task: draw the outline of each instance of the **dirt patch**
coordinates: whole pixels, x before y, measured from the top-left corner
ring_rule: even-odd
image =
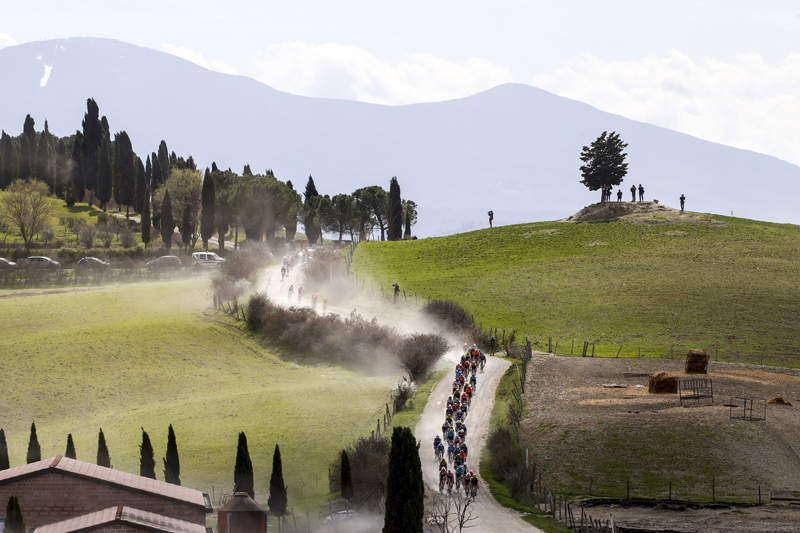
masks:
[[[0,299],[4,299],[25,297],[45,295],[67,293],[81,292],[98,290],[102,287],[98,287],[96,288],[86,288],[64,289],[44,291],[32,292],[18,293],[0,294]]]
[[[585,244],[584,246],[592,247],[597,246],[606,246],[610,243],[604,242],[600,242],[596,241],[594,242]]]
[[[676,230],[671,230],[666,232],[665,231],[665,235],[672,236],[680,236],[687,235],[688,233],[684,231]]]
[[[685,375],[683,359],[599,359],[535,354],[529,370],[529,387],[526,390],[526,417],[523,419],[523,439],[529,449],[531,460],[542,473],[544,485],[569,494],[589,496],[590,485],[595,496],[625,497],[626,483],[630,480],[631,497],[666,501],[671,487],[673,498],[687,501],[711,501],[712,476],[717,500],[755,503],[760,487],[764,502],[772,490],[800,490],[800,423],[793,409],[778,405],[766,405],[766,422],[731,420],[731,408],[725,406],[734,397],[767,399],[779,396],[795,403],[800,398],[800,371],[711,361],[706,376],[713,379],[714,401],[681,402],[678,396],[647,394],[648,377],[661,370],[681,379],[697,378],[697,375]],[[602,511],[596,508],[590,514],[608,517],[610,511],[618,525],[645,531],[795,531],[800,510],[784,505],[757,506],[754,508],[689,509],[680,512],[657,506],[652,508],[623,508],[619,504],[608,504]],[[781,529],[782,524],[795,523],[795,529]],[[763,522],[764,516],[773,516],[770,522]]]

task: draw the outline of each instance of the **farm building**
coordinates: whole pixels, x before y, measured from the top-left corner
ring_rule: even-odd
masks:
[[[49,525],[41,531],[65,533],[69,531],[103,531],[109,523],[108,530],[129,531],[205,531],[206,514],[213,511],[208,495],[196,490],[60,456],[0,471],[0,502],[6,502],[12,494],[18,498],[26,525],[39,531],[41,526]],[[5,518],[5,504],[0,509],[0,517]],[[69,529],[80,523],[86,524],[76,529]]]

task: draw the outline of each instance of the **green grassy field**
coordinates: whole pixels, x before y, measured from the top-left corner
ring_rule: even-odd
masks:
[[[702,347],[720,352],[720,358],[740,354],[752,361],[766,353],[765,361],[796,364],[785,358],[800,353],[800,243],[800,227],[718,216],[695,216],[686,222],[651,219],[644,223],[625,221],[585,224],[545,222],[499,227],[451,236],[399,242],[367,242],[357,247],[352,270],[359,275],[389,284],[396,281],[409,293],[454,300],[467,308],[484,328],[503,327],[530,333],[540,349],[550,336],[561,344],[560,353],[575,340],[577,350],[584,340],[602,345],[602,355],[614,355],[623,344],[622,356],[664,354],[669,348]]]
[[[218,495],[232,492],[233,471],[238,431],[246,431],[255,472],[256,498],[266,502],[273,447],[280,443],[290,507],[311,509],[327,499],[327,466],[343,446],[372,430],[386,400],[391,377],[358,374],[335,367],[284,362],[238,330],[239,323],[212,310],[207,277],[73,290],[9,290],[0,292],[0,323],[5,325],[0,347],[4,369],[0,376],[0,425],[7,434],[12,466],[24,464],[31,420],[36,422],[43,458],[65,452],[67,433],[73,434],[79,459],[95,462],[98,428],[104,429],[114,468],[138,473],[141,426],[149,432],[155,448],[158,478],[163,479],[160,457],[164,457],[168,424],[175,426],[180,454],[183,484]]]

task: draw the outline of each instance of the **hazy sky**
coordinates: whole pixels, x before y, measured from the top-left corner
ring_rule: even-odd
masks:
[[[267,0],[32,0],[20,1],[0,0],[0,47],[44,39],[89,36],[112,38],[178,55],[211,69],[252,77],[278,89],[301,95],[359,100],[393,105],[460,98],[505,82],[525,83],[591,104],[601,109],[715,141],[770,154],[800,165],[800,1],[664,1],[630,0],[540,2],[531,0],[297,0],[276,2]]]

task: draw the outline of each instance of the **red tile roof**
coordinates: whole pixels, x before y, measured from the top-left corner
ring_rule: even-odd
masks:
[[[109,484],[132,490],[200,506],[206,508],[206,501],[203,493],[197,490],[147,478],[137,475],[59,456],[41,461],[0,471],[0,486],[20,478],[29,477],[50,472],[56,472]]]
[[[35,528],[35,533],[76,533],[94,529],[113,524],[121,524],[144,528],[148,530],[169,533],[206,533],[206,528],[202,525],[158,514],[120,505],[92,513]]]

